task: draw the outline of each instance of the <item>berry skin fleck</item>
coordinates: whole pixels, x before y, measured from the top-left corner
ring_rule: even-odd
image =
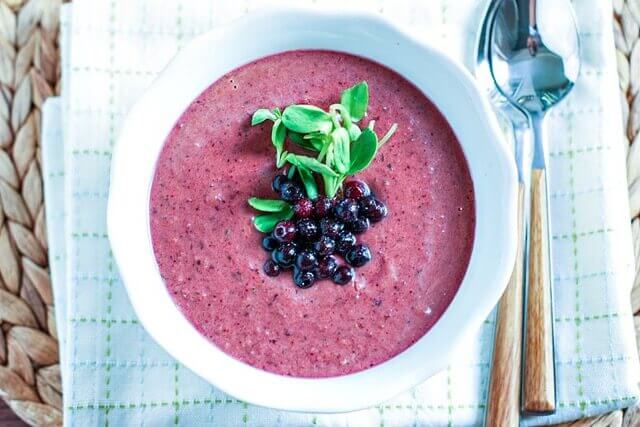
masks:
[[[337,259],[332,256],[326,256],[326,257],[319,259],[316,269],[316,276],[321,279],[327,278],[332,276],[338,267]]]
[[[281,199],[287,202],[296,202],[304,197],[304,193],[299,186],[289,181],[282,184],[280,188],[280,195]]]
[[[355,267],[362,267],[370,261],[372,257],[370,250],[368,246],[363,244],[359,244],[355,246],[350,250],[346,253],[345,259],[347,263]]]
[[[282,185],[286,182],[290,182],[286,175],[280,174],[275,176],[272,182],[272,188],[275,192],[279,193]]]
[[[293,221],[288,220],[284,220],[277,223],[272,233],[274,238],[278,241],[283,243],[292,242],[296,235],[296,227]]]
[[[370,224],[370,222],[368,218],[364,217],[359,217],[353,222],[349,224],[348,225],[349,230],[350,230],[355,234],[360,234],[364,232],[369,228]]]
[[[299,237],[303,239],[308,241],[312,241],[317,235],[318,231],[318,227],[315,221],[308,219],[303,219],[297,222],[297,230]]]
[[[321,219],[331,214],[331,211],[335,204],[335,199],[321,196],[315,200],[314,205],[314,214],[316,218]]]
[[[388,212],[386,205],[384,203],[372,196],[368,196],[363,198],[359,201],[360,208],[359,212],[363,215],[370,219],[371,222],[377,222],[383,219],[387,216]]]
[[[356,242],[356,238],[354,234],[348,231],[342,231],[339,235],[336,241],[336,249],[339,253],[344,255],[348,252],[355,246]]]
[[[324,218],[320,220],[320,230],[322,235],[327,236],[333,239],[337,239],[340,233],[344,228],[343,223],[334,220],[329,218]]]
[[[296,258],[295,264],[298,269],[303,270],[312,270],[316,265],[317,259],[316,255],[312,251],[304,250],[299,252]]]
[[[262,246],[266,251],[270,252],[276,249],[280,244],[278,240],[274,237],[271,235],[266,235],[262,240]]]
[[[332,278],[333,282],[339,285],[345,285],[352,281],[355,277],[355,273],[354,269],[348,266],[343,265],[337,268],[335,272],[333,273]]]
[[[298,270],[294,271],[294,282],[297,287],[305,289],[310,287],[314,284],[315,280],[315,275],[312,271]]]
[[[281,271],[281,269],[280,265],[271,259],[269,259],[263,264],[263,269],[266,275],[273,277],[275,277],[279,275]]]
[[[324,235],[319,238],[313,245],[313,248],[317,254],[321,256],[325,256],[329,255],[333,253],[335,249],[335,241],[331,237]]]
[[[296,257],[297,251],[296,246],[292,243],[287,243],[282,245],[271,253],[272,260],[277,263],[284,268],[289,268],[293,266]]]
[[[343,199],[338,202],[334,208],[334,214],[336,218],[346,223],[353,222],[357,218],[358,212],[358,204],[355,200],[349,199]]]
[[[313,210],[314,206],[312,201],[306,198],[304,198],[295,202],[293,206],[293,211],[297,218],[308,218],[313,214]]]
[[[369,196],[371,193],[370,189],[367,184],[363,181],[359,180],[349,180],[344,185],[344,191],[345,197],[350,199],[357,200],[363,197]]]

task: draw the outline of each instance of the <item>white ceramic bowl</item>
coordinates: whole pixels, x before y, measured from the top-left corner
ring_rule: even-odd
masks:
[[[508,280],[515,254],[516,178],[513,162],[488,104],[475,86],[469,73],[441,53],[417,41],[400,29],[378,17],[354,13],[337,14],[304,9],[270,10],[253,13],[195,39],[182,49],[129,113],[114,153],[108,212],[108,230],[114,256],[134,308],[142,324],[155,340],[188,368],[224,391],[244,401],[269,407],[296,411],[341,412],[367,407],[388,399],[418,384],[449,364],[461,342],[482,323],[498,300]],[[452,126],[466,155],[474,185],[477,218],[474,244],[469,266],[460,288],[446,312],[429,332],[403,353],[377,366],[357,373],[333,378],[309,379],[281,376],[254,368],[229,356],[200,335],[175,306],[161,278],[152,249],[149,220],[149,196],[156,162],[166,137],[182,112],[207,87],[230,70],[264,56],[288,50],[309,48],[342,51],[372,59],[397,71],[423,91],[437,106]]]

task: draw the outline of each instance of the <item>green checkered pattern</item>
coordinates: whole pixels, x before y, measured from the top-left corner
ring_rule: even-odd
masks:
[[[490,317],[462,352],[460,360],[422,385],[385,404],[355,413],[335,415],[294,414],[251,406],[222,393],[173,360],[149,338],[136,319],[123,288],[107,240],[105,219],[111,152],[127,110],[179,48],[196,35],[267,2],[256,0],[216,1],[105,0],[79,1],[64,6],[62,21],[63,63],[62,117],[58,122],[44,119],[48,127],[63,126],[64,159],[51,155],[57,150],[45,149],[47,207],[57,197],[66,212],[48,212],[50,225],[54,214],[65,218],[63,237],[52,237],[64,275],[53,279],[57,297],[63,296],[68,308],[58,316],[62,317],[65,422],[69,425],[292,425],[471,425],[481,423],[485,402],[494,320]],[[578,84],[568,100],[550,114],[550,173],[555,283],[556,368],[558,377],[559,411],[555,416],[525,422],[551,422],[595,414],[631,404],[637,399],[638,365],[628,298],[633,272],[624,165],[624,156],[609,3],[596,0],[575,1],[581,32],[584,63]],[[353,0],[349,5],[373,11],[413,29],[417,36],[446,49],[449,54],[468,64],[484,3],[473,0],[392,1],[388,0]],[[327,0],[301,0],[319,7],[341,7],[338,1]],[[60,141],[45,129],[45,146],[59,147]]]

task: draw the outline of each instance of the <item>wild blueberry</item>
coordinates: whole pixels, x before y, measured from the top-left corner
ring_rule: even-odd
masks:
[[[280,174],[275,176],[272,182],[272,188],[275,192],[279,193],[282,185],[286,182],[290,182],[286,175],[282,174]]]
[[[339,235],[340,232],[344,229],[344,225],[340,222],[329,218],[324,218],[320,220],[320,230],[321,234],[333,238],[331,239],[336,239]]]
[[[356,238],[354,234],[348,231],[341,231],[336,242],[336,249],[340,254],[344,255],[354,247],[356,243]]]
[[[369,228],[370,224],[369,219],[365,217],[358,217],[356,220],[348,224],[348,228],[355,234],[359,234],[364,232]]]
[[[320,259],[317,264],[316,271],[316,276],[321,279],[327,278],[332,276],[338,266],[337,259],[333,256],[329,255]]]
[[[271,235],[266,235],[262,240],[262,246],[265,250],[270,252],[274,250],[278,247],[280,243],[279,242],[276,238]]]
[[[303,198],[304,194],[302,190],[299,186],[289,181],[284,183],[280,187],[280,198],[287,202],[295,202]]]
[[[359,244],[355,246],[350,250],[346,253],[345,260],[351,265],[355,267],[360,267],[364,265],[370,261],[372,257],[369,247],[367,245]]]
[[[272,260],[279,264],[282,268],[290,268],[294,263],[296,257],[297,251],[296,246],[292,243],[285,243],[271,253]]]
[[[280,242],[291,242],[294,240],[296,233],[296,227],[293,221],[287,220],[283,220],[277,223],[272,233],[273,237]]]
[[[372,196],[368,196],[363,198],[359,201],[360,209],[360,213],[368,218],[373,222],[377,222],[381,220],[388,215],[388,211],[386,206],[384,203]]]
[[[296,258],[295,264],[298,269],[305,270],[310,270],[314,268],[316,264],[317,258],[315,254],[312,251],[304,250],[299,252]]]
[[[318,227],[315,221],[308,219],[303,219],[297,222],[297,232],[300,237],[304,240],[310,241],[314,239],[317,235],[318,231]]]
[[[263,268],[264,272],[269,276],[274,277],[279,275],[281,270],[281,269],[280,265],[271,259],[269,259],[264,262]]]
[[[325,256],[329,255],[333,253],[335,248],[335,242],[330,236],[323,235],[313,244],[313,248],[317,253],[317,254],[321,256]]]
[[[354,221],[357,217],[358,213],[358,204],[355,200],[349,199],[343,199],[338,202],[334,208],[334,214],[336,218],[344,222],[350,222]]]
[[[315,281],[315,274],[311,271],[300,270],[296,269],[293,276],[295,285],[298,287],[303,289],[311,287]]]
[[[354,269],[348,266],[344,265],[337,268],[333,274],[332,277],[333,282],[339,285],[345,285],[352,281],[355,277],[355,273]]]

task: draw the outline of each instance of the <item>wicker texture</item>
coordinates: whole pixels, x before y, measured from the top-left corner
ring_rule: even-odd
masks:
[[[640,0],[613,0],[615,18],[614,25],[614,35],[620,84],[621,103],[623,114],[623,125],[626,129],[628,153],[627,158],[627,175],[629,186],[630,216],[632,220],[632,228],[636,266],[636,275],[631,296],[632,311],[635,315],[636,337],[640,341],[640,191],[640,51]],[[624,426],[640,426],[640,405],[626,411],[622,422]],[[609,425],[622,425],[617,422]]]
[[[45,99],[57,92],[59,77],[57,37],[60,0],[0,0],[0,322],[0,389],[6,402],[20,418],[32,425],[61,425],[61,385],[51,286],[48,273],[41,169],[39,159],[40,107]]]
[[[47,97],[59,92],[59,53],[57,43],[59,8],[62,0],[0,0],[0,322],[0,393],[17,415],[31,425],[61,425],[62,394],[52,296],[47,265],[42,181],[39,154],[40,107]],[[613,0],[615,20],[614,28],[621,90],[621,101],[628,140],[628,172],[630,204],[636,260],[640,266],[640,98],[640,0]],[[578,421],[565,426],[640,426],[640,406],[625,411],[616,411],[597,418]],[[640,336],[640,270],[638,268],[632,294],[633,311],[636,315],[636,332]]]

